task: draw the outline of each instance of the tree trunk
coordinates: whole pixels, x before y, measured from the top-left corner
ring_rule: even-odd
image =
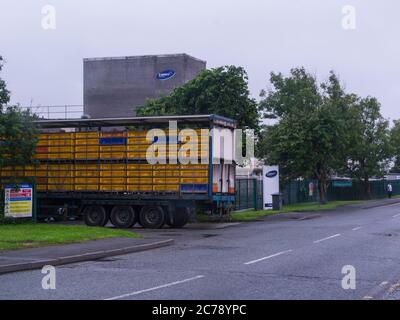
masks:
[[[368,175],[365,175],[364,178],[363,182],[364,188],[364,197],[367,201],[368,200],[372,198],[371,195],[371,191],[370,186],[369,179]]]
[[[327,194],[326,185],[326,181],[323,180],[325,179],[318,179],[318,184],[319,196],[319,200],[321,204],[326,204],[327,202]]]

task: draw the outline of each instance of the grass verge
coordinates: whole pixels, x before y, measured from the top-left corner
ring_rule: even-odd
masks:
[[[243,222],[254,221],[263,217],[264,217],[281,213],[296,212],[314,212],[328,210],[332,210],[342,205],[356,204],[364,201],[332,201],[322,206],[320,203],[304,203],[287,205],[283,206],[283,209],[279,211],[268,210],[252,211],[245,211],[241,212],[233,213],[231,217],[233,222]],[[201,222],[210,222],[207,216],[203,215],[199,215],[197,219]]]
[[[20,225],[0,225],[0,250],[12,250],[26,248],[30,248],[54,245],[58,245],[110,238],[120,237],[131,238],[136,238],[140,236],[130,231],[106,228],[81,226],[42,224],[22,224]]]
[[[267,216],[281,213],[296,212],[315,212],[335,209],[339,206],[353,204],[358,204],[364,201],[331,201],[324,205],[317,203],[303,203],[297,204],[285,205],[282,210],[278,211],[267,210],[255,211],[249,211],[234,213],[232,215],[232,220],[236,222],[251,221],[257,220],[259,218]]]

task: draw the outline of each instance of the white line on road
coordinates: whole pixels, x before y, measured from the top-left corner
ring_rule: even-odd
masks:
[[[357,228],[353,228],[352,231],[357,231],[363,228],[364,227],[355,227]]]
[[[272,255],[255,260],[254,260],[244,263],[246,265],[254,264],[255,263],[265,260],[282,255],[288,253],[292,252],[292,250],[286,250],[288,251],[283,251]]]
[[[395,218],[396,218],[400,216],[400,214],[397,214],[392,217]]]
[[[334,238],[341,236],[341,234],[337,234],[332,236],[331,236],[318,240],[314,241],[315,244],[318,243]]]
[[[191,281],[203,278],[206,277],[203,275],[198,275],[198,276],[182,280],[166,284],[151,288],[143,290],[137,291],[114,297],[106,299],[104,300],[116,300],[126,298],[132,296],[137,295],[148,292],[156,290],[173,286]]]

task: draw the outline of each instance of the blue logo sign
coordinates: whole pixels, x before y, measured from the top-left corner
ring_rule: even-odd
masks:
[[[268,171],[270,172],[266,173],[266,177],[269,178],[273,178],[277,176],[278,172],[275,170],[271,170],[273,171]]]
[[[176,72],[173,70],[166,70],[157,74],[157,79],[163,81],[168,80],[172,78],[176,75]]]

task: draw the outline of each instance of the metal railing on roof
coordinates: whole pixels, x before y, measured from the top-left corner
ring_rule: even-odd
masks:
[[[40,106],[22,106],[21,109],[26,110],[30,110],[32,113],[37,115],[41,119],[63,120],[68,119],[78,119],[82,117],[83,113],[83,105],[52,105],[44,106],[38,105]]]

